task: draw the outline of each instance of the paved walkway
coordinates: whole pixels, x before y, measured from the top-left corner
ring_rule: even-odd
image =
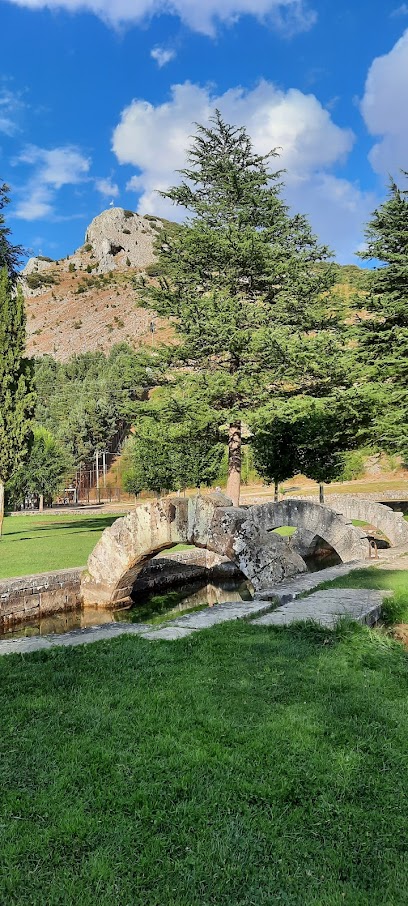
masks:
[[[341,617],[347,616],[360,622],[372,625],[378,620],[383,599],[390,592],[361,589],[330,589],[301,597],[322,583],[344,576],[357,569],[366,568],[371,565],[381,569],[408,569],[408,546],[381,552],[381,561],[358,561],[333,567],[319,572],[303,574],[292,580],[264,591],[253,601],[240,603],[234,602],[222,604],[182,616],[168,623],[154,627],[147,624],[111,623],[56,635],[29,637],[0,641],[0,655],[25,654],[58,646],[76,646],[114,638],[125,634],[136,635],[149,640],[176,640],[221,623],[238,619],[249,619],[259,625],[287,625],[300,620],[312,620],[327,628],[333,628]]]
[[[235,602],[222,604],[189,614],[156,627],[144,624],[120,623],[109,623],[102,626],[90,627],[61,634],[42,636],[25,637],[9,640],[0,640],[0,656],[14,653],[25,654],[41,650],[46,650],[56,646],[76,646],[109,639],[125,634],[137,635],[150,640],[174,640],[185,637],[204,628],[209,628],[220,623],[245,618],[253,618],[264,614],[274,606],[270,601],[255,601],[239,603]]]

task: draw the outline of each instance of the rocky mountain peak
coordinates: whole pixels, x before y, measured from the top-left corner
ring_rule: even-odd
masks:
[[[126,265],[141,269],[145,268],[154,261],[154,242],[157,235],[157,230],[161,228],[161,221],[151,216],[142,216],[119,207],[113,207],[103,212],[93,219],[86,232],[85,241],[85,250],[93,253],[98,265],[95,272],[106,273],[117,268],[123,269]]]

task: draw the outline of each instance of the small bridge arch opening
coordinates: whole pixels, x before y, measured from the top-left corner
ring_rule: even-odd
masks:
[[[404,518],[403,513],[394,510],[390,507],[364,496],[344,495],[337,495],[328,497],[328,506],[347,519],[357,521],[367,535],[371,537],[370,527],[376,529],[385,542],[377,546],[397,546],[404,543],[408,543],[408,523]]]
[[[357,559],[365,559],[368,555],[368,542],[363,532],[350,522],[327,506],[315,503],[305,498],[287,498],[281,501],[252,507],[250,518],[262,524],[264,530],[269,534],[280,534],[287,537],[292,548],[303,558],[313,557],[317,552],[325,550],[333,556],[333,562],[345,562]]]

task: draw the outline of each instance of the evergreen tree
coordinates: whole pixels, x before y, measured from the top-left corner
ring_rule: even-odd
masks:
[[[24,356],[26,335],[25,330],[26,323],[23,296],[19,286],[16,291],[6,266],[0,272],[0,451],[0,534],[1,536],[4,513],[4,486],[27,456],[31,434],[31,421],[34,405],[34,395],[32,391],[32,381],[31,364]]]
[[[290,215],[280,196],[281,190],[280,172],[271,172],[270,163],[276,152],[261,157],[255,153],[245,129],[226,125],[217,111],[209,128],[199,126],[188,156],[189,167],[182,171],[182,185],[171,188],[164,196],[189,211],[188,221],[172,234],[162,233],[159,239],[158,283],[144,293],[143,304],[174,320],[180,342],[173,350],[173,364],[206,374],[206,399],[219,414],[219,424],[229,423],[229,475],[227,492],[235,504],[239,502],[241,459],[241,423],[257,407],[289,385],[293,392],[324,394],[329,386],[347,380],[342,358],[338,353],[339,315],[326,293],[332,283],[330,269],[322,264],[328,256],[328,250],[318,245],[305,218]]]
[[[143,490],[151,490],[157,493],[210,485],[218,478],[224,450],[215,414],[203,401],[197,389],[197,382],[191,378],[185,378],[184,382],[169,394],[167,387],[155,392],[152,400],[141,409],[133,436],[130,441],[125,456],[127,467],[124,474],[124,489],[136,494]]]
[[[373,272],[371,280],[371,291],[366,304],[372,318],[361,322],[359,329],[361,349],[361,358],[365,366],[364,378],[370,381],[375,389],[380,412],[374,423],[374,438],[379,446],[390,452],[402,453],[406,457],[408,453],[408,202],[408,190],[399,188],[393,180],[389,187],[388,198],[373,214],[366,230],[367,249],[359,255],[366,260],[373,259],[380,262]]]
[[[3,210],[10,200],[8,194],[9,190],[7,185],[4,182],[0,187],[0,270],[5,267],[10,280],[15,283],[17,279],[19,266],[23,252],[22,247],[11,244],[10,238],[11,230],[5,226],[5,220]]]
[[[39,510],[43,511],[44,497],[51,498],[54,493],[60,489],[62,481],[73,468],[73,462],[63,447],[47,429],[41,426],[33,426],[33,440],[27,460],[14,476],[11,487],[7,486],[7,491],[12,491],[13,497],[21,499],[28,493],[37,495],[39,499]]]

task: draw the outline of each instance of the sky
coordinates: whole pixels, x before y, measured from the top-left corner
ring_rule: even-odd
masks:
[[[149,0],[0,0],[0,180],[10,185],[12,202],[5,214],[15,240],[32,253],[62,258],[83,243],[87,224],[103,210],[112,205],[175,219],[181,216],[157,191],[175,184],[197,123],[206,124],[217,106],[227,122],[246,127],[259,154],[280,148],[276,168],[286,169],[284,195],[291,209],[307,215],[318,238],[332,249],[339,263],[356,263],[355,253],[364,246],[364,226],[373,210],[385,199],[390,175],[403,186],[402,169],[408,169],[408,3],[391,0]]]

